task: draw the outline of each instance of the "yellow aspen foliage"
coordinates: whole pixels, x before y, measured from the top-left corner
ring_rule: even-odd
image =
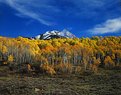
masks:
[[[100,64],[100,58],[96,59],[96,57],[93,57],[92,61],[93,59],[93,63],[91,64],[90,65],[90,69],[95,73],[97,73],[99,64]]]
[[[47,73],[51,75],[57,73],[57,72],[66,73],[71,73],[73,69],[71,68],[74,67],[75,72],[80,72],[81,68],[87,70],[91,69],[92,71],[96,72],[99,66],[99,65],[109,67],[116,66],[120,66],[121,60],[121,37],[99,37],[87,38],[73,39],[67,38],[69,39],[63,38],[58,39],[42,40],[29,40],[31,39],[21,37],[15,38],[0,37],[0,61],[3,62],[5,63],[3,64],[7,64],[7,62],[13,62],[15,58],[16,59],[15,62],[18,63],[23,63],[27,61],[28,63],[32,63],[37,66],[40,67],[40,64],[43,64],[41,68],[43,68],[46,72]],[[12,55],[9,54],[14,54],[14,58]],[[28,68],[31,68],[29,65]]]
[[[15,61],[14,60],[14,57],[11,55],[8,56],[8,61],[11,62]]]
[[[115,59],[115,54],[112,54],[111,58],[114,59]]]
[[[107,56],[104,61],[105,66],[107,67],[114,66],[114,63],[110,56]]]
[[[47,74],[52,75],[56,74],[56,71],[55,71],[53,66],[46,63],[45,64],[41,64],[40,67],[41,68],[42,68]]]
[[[97,58],[93,57],[93,63],[94,61],[93,65],[94,63],[97,67],[100,63],[100,58],[96,59]]]
[[[7,48],[8,47],[4,46],[2,48],[2,52],[4,55],[7,51]]]
[[[29,64],[27,64],[28,71],[32,70],[31,69],[31,65]]]
[[[72,64],[68,63],[59,63],[61,64],[57,64],[55,67],[55,70],[60,72],[61,73],[71,73],[72,71]]]

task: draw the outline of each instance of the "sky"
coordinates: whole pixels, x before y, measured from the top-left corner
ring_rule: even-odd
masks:
[[[21,36],[28,37],[33,37],[39,34],[45,33],[47,31],[56,30],[61,31],[65,28],[78,37],[82,37],[103,36],[121,36],[121,0],[0,0],[0,36],[15,37]]]

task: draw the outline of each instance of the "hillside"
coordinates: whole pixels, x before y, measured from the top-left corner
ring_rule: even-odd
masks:
[[[120,95],[121,93],[119,89],[121,89],[121,74],[120,76],[121,68],[121,37],[116,37],[113,36],[109,37],[103,37],[81,38],[62,38],[46,40],[29,40],[31,39],[21,37],[15,38],[0,37],[0,85],[1,83],[0,90],[0,94],[7,93],[5,94],[8,95],[10,94],[6,94],[9,93],[13,94],[18,93],[20,95],[23,93],[26,95],[29,93],[33,93],[36,95],[40,95],[44,92],[44,95],[50,94],[51,95],[62,95],[72,93],[72,95],[82,94],[86,95],[90,93],[93,95],[101,94],[105,93],[106,94],[110,94],[114,95],[116,93]],[[14,85],[12,87],[8,86],[10,85]],[[14,91],[10,90],[14,88]],[[35,91],[36,93],[35,93],[31,91]],[[99,90],[100,89],[99,93],[97,90]],[[24,93],[26,92],[27,94]]]

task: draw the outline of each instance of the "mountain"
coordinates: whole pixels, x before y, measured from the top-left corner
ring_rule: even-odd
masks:
[[[55,30],[51,31],[48,31],[43,34],[38,35],[34,38],[37,39],[44,39],[44,40],[56,38],[76,38],[76,36],[72,34],[72,33],[65,29],[63,31],[59,31]]]

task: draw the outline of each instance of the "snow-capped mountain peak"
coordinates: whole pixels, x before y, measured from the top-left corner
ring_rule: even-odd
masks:
[[[65,29],[63,31],[59,31],[55,30],[51,31],[48,31],[43,34],[39,35],[36,36],[35,39],[47,39],[60,38],[76,38],[76,36],[72,34],[72,33]]]
[[[59,35],[64,36],[68,38],[75,38],[77,37],[67,30],[65,29],[59,33],[61,34]]]

